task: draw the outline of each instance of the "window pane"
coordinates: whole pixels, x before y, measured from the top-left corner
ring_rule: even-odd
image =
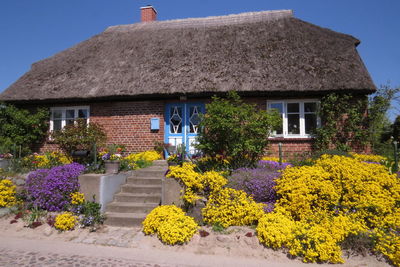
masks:
[[[274,109],[278,110],[278,112],[282,114],[283,112],[283,104],[281,103],[271,103],[270,105],[270,109]]]
[[[189,118],[189,125],[190,133],[198,133],[198,126],[200,122],[200,115],[199,117],[200,111],[200,106],[193,106],[195,107],[190,107],[189,113],[190,111]]]
[[[75,117],[75,110],[66,110],[66,119],[74,119]]]
[[[307,112],[316,112],[317,107],[316,103],[304,103],[304,111]]]
[[[62,111],[60,110],[54,110],[52,111],[53,115],[53,119],[61,119],[62,117]]]
[[[74,124],[74,120],[73,119],[69,119],[67,120],[66,121],[66,125],[69,125]]]
[[[60,120],[53,120],[53,130],[56,131],[61,130],[62,121]]]
[[[299,114],[288,114],[288,134],[300,134],[300,127],[299,118]]]
[[[79,109],[78,112],[78,118],[86,118],[84,119],[88,118],[88,110],[84,109]]]
[[[299,103],[288,103],[287,106],[287,112],[290,113],[298,113],[299,111]]]
[[[316,114],[305,114],[305,132],[306,134],[310,134],[312,133],[315,128],[316,130],[317,124],[317,118]]]
[[[272,103],[269,105],[269,109],[273,109],[277,110],[281,115],[282,113],[282,120],[283,118],[283,103]],[[272,134],[273,135],[279,135],[283,134],[283,125],[281,125],[273,129]]]

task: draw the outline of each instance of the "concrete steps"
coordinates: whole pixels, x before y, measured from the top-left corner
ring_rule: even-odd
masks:
[[[132,176],[127,178],[127,183],[121,186],[121,191],[114,195],[114,201],[108,204],[106,208],[106,213],[107,218],[104,224],[112,226],[129,227],[141,226],[142,222],[150,211],[161,204],[162,183],[162,179],[168,169],[167,161],[153,161],[153,166],[135,171]]]

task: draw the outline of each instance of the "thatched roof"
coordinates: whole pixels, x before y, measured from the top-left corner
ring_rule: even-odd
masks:
[[[226,16],[140,23],[110,27],[102,33],[51,57],[33,64],[30,70],[0,95],[0,99],[8,101],[85,99],[119,97],[165,96],[172,94],[202,94],[235,90],[241,92],[311,92],[351,90],[367,93],[374,91],[375,87],[356,49],[359,39],[308,23],[293,17],[291,10],[281,10],[238,14]]]

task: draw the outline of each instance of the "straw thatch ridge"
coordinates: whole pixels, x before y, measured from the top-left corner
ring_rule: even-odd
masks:
[[[258,92],[315,92],[350,90],[361,92],[373,92],[375,87],[356,49],[359,41],[354,37],[316,26],[293,17],[291,11],[269,11],[248,13],[218,17],[164,21],[110,27],[105,31],[73,47],[32,65],[30,70],[0,95],[0,100],[10,101],[45,100],[90,99],[113,97],[132,97],[179,94],[201,94],[234,90],[245,93]]]

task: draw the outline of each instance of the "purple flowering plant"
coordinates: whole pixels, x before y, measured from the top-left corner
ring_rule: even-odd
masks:
[[[274,161],[264,160],[260,160],[257,165],[258,168],[266,168],[272,170],[278,171],[283,170],[290,166],[294,166],[290,163],[285,162],[281,163]]]
[[[274,188],[276,184],[276,179],[281,176],[281,171],[288,167],[293,165],[289,163],[284,163],[280,164],[274,161],[263,161],[259,161],[256,168],[242,168],[235,170],[229,178],[228,186],[235,189],[242,190],[251,195],[256,202],[260,202],[266,204],[265,212],[270,212],[273,210],[277,197],[276,192]]]
[[[64,211],[69,204],[71,199],[70,194],[79,191],[79,187],[78,176],[83,172],[85,168],[82,164],[75,163],[54,167],[50,169],[40,169],[30,173],[26,181],[25,187],[27,202],[31,205],[50,211]]]

